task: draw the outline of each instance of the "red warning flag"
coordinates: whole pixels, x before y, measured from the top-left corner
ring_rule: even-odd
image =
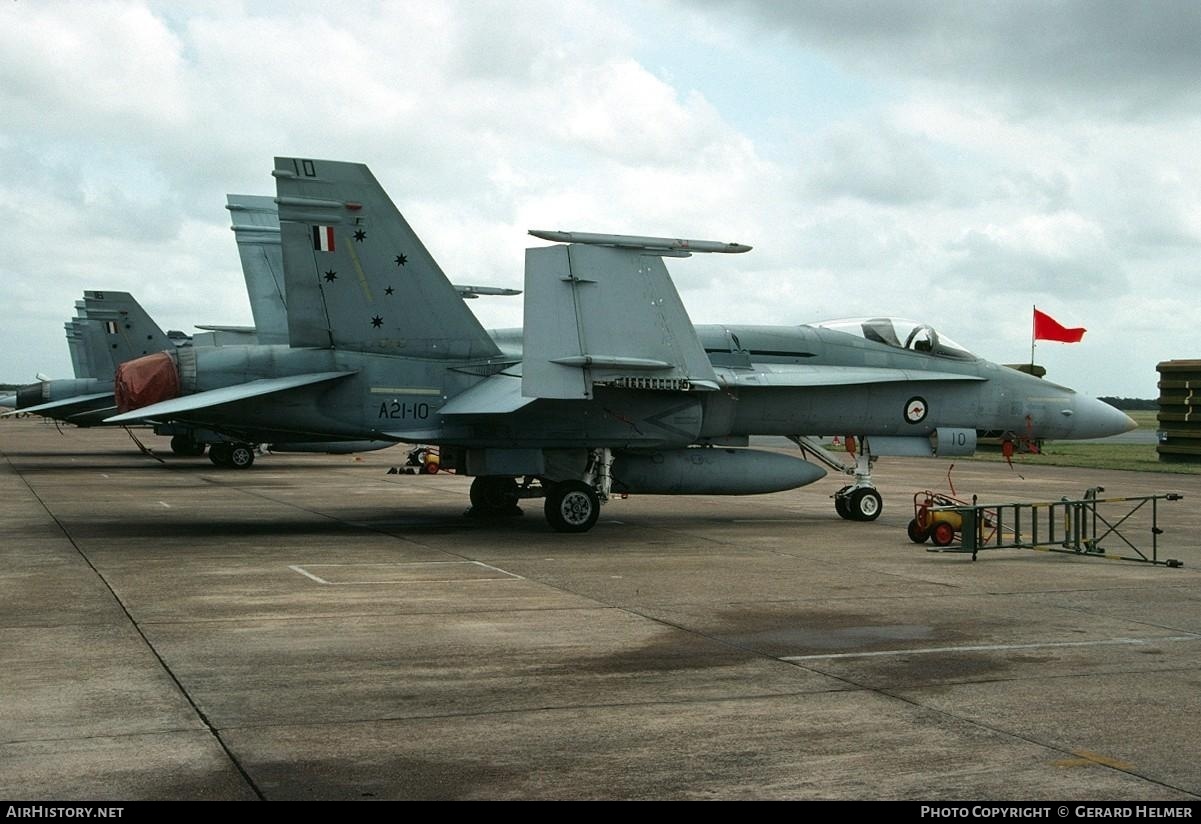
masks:
[[[1047,340],[1068,343],[1073,343],[1081,341],[1086,331],[1084,327],[1069,328],[1065,327],[1049,316],[1035,308],[1033,312],[1033,339],[1038,340]]]

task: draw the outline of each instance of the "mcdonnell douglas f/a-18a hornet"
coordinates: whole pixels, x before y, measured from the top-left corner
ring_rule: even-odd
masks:
[[[878,454],[969,455],[982,432],[1010,438],[1096,438],[1129,430],[1134,422],[1100,401],[973,355],[926,325],[879,318],[799,326],[693,326],[662,260],[698,253],[743,253],[751,247],[718,242],[564,232],[531,232],[556,244],[526,250],[524,326],[518,342],[488,335],[365,165],[278,157],[275,168],[287,304],[288,344],[170,350],[123,364],[117,378],[119,414],[109,421],[171,420],[212,429],[240,442],[388,440],[439,445],[442,465],[471,476],[472,511],[482,515],[510,513],[520,499],[544,497],[547,520],[558,531],[583,532],[595,525],[601,504],[613,494],[756,494],[793,488],[817,481],[826,471],[800,457],[745,448],[751,435],[856,435],[859,442],[852,482],[835,495],[839,515],[866,521],[880,514],[881,500],[871,481],[871,463]]]

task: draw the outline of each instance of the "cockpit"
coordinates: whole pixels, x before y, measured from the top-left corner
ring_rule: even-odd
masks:
[[[873,318],[843,319],[813,323],[808,325],[844,333],[896,348],[938,356],[963,360],[976,360],[976,356],[957,343],[935,331],[933,327],[916,321],[899,318],[875,317]]]

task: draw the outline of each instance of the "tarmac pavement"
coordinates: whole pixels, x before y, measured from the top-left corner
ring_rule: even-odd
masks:
[[[121,430],[62,430],[31,419],[3,419],[0,433],[0,797],[19,799],[237,799],[472,798],[1195,799],[1201,796],[1201,513],[1199,476],[958,462],[950,476],[958,492],[996,501],[1074,498],[1098,484],[1112,497],[1180,491],[1186,499],[1160,506],[1160,556],[1183,560],[1179,569],[1023,550],[991,550],[979,558],[932,553],[905,538],[915,490],[947,490],[947,460],[883,458],[875,468],[885,511],[875,523],[843,522],[833,511],[834,477],[791,492],[751,497],[639,497],[611,502],[590,534],[560,536],[546,526],[539,501],[524,501],[525,516],[492,523],[466,518],[468,478],[386,474],[405,459],[402,448],[355,456],[263,455],[249,471],[217,469],[206,458],[144,457]],[[1150,525],[1141,512],[1127,523],[1136,542],[1150,546]]]

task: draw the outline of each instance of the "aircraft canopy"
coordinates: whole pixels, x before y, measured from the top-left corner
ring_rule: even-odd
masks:
[[[894,347],[938,356],[964,360],[975,360],[976,356],[949,338],[935,331],[933,327],[927,324],[903,318],[876,317],[870,318],[844,319],[825,321],[809,325],[853,335],[871,341]]]

